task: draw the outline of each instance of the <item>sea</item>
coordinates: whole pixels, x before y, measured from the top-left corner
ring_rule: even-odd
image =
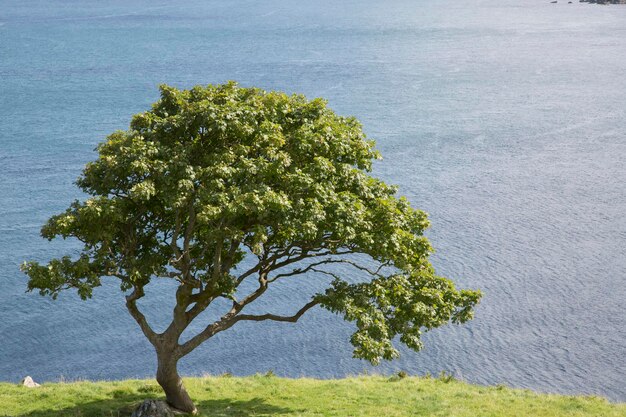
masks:
[[[290,377],[336,378],[367,373],[389,375],[401,370],[417,375],[447,373],[476,384],[499,384],[553,393],[601,395],[615,401],[626,401],[626,6],[525,0],[319,0],[315,1],[119,0],[0,0],[0,380],[16,382],[28,374],[38,381],[99,380],[153,377],[155,353],[125,309],[117,283],[108,281],[86,302],[69,290],[54,301],[26,291],[27,279],[18,268],[25,259],[42,261],[79,251],[77,242],[41,239],[40,229],[45,220],[84,196],[74,184],[84,165],[97,157],[95,146],[117,129],[127,129],[131,115],[148,109],[158,97],[158,84],[165,83],[182,88],[234,80],[243,85],[325,98],[338,114],[356,116],[385,159],[376,163],[372,174],[399,187],[399,193],[430,214],[432,227],[427,233],[437,251],[431,259],[438,273],[454,280],[460,288],[479,288],[485,294],[472,323],[435,329],[425,336],[425,349],[418,353],[401,348],[401,358],[375,367],[353,358],[349,339],[354,325],[322,309],[310,311],[297,323],[242,323],[208,341],[179,364],[183,375],[272,373]],[[313,275],[278,287],[250,311],[288,314],[321,288]],[[170,318],[173,285],[165,280],[153,283],[141,305],[154,327],[161,330]],[[189,332],[196,331],[225,309],[217,304]],[[347,279],[358,279],[356,272],[344,270]]]

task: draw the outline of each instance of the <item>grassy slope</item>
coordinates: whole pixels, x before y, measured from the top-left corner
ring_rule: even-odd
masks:
[[[197,402],[202,416],[220,417],[231,416],[245,417],[258,416],[334,416],[343,417],[370,416],[374,417],[411,416],[495,416],[626,416],[626,404],[612,404],[599,397],[577,397],[537,394],[527,390],[516,390],[503,387],[483,387],[452,380],[419,378],[360,377],[337,380],[287,379],[270,376],[254,376],[244,378],[224,377],[189,378],[185,380],[190,394]],[[132,408],[145,398],[162,397],[156,382],[131,380],[115,382],[88,382],[45,384],[36,390],[5,383],[0,383],[0,416],[25,417],[64,416],[78,417],[129,416]]]

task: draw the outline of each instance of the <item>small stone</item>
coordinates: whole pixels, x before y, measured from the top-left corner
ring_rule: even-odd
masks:
[[[36,383],[31,376],[27,376],[21,381],[20,385],[24,386],[28,388],[33,388],[40,387],[40,384]]]
[[[132,414],[131,417],[175,417],[173,412],[166,402],[162,401],[154,400],[146,400],[138,406]]]

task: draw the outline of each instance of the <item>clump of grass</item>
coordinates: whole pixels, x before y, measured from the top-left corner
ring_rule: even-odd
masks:
[[[398,381],[404,379],[408,377],[408,373],[402,370],[397,373],[393,375],[389,378],[389,381],[394,382],[394,381]]]
[[[146,394],[157,394],[162,393],[162,388],[157,384],[150,384],[148,383],[143,385],[138,388],[137,389],[138,392]]]
[[[441,371],[438,377],[438,380],[445,383],[449,383],[455,381],[455,377],[450,373],[448,373],[445,371]]]
[[[112,397],[116,399],[124,398],[128,396],[130,392],[128,390],[122,389],[116,389],[111,392]]]

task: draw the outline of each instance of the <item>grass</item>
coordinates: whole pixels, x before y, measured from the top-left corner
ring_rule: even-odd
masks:
[[[512,389],[503,386],[487,387],[467,384],[445,376],[436,378],[364,376],[337,380],[289,379],[269,376],[231,377],[227,375],[219,377],[189,378],[184,381],[200,412],[200,416],[223,417],[312,416],[363,417],[437,416],[474,417],[531,416],[535,417],[580,416],[626,417],[626,404],[613,404],[600,397],[568,396],[538,394],[528,390]],[[133,408],[146,398],[162,398],[162,393],[156,382],[147,380],[130,380],[126,381],[57,383],[44,384],[39,388],[31,389],[7,383],[0,383],[0,416],[23,417],[46,417],[50,416],[73,417],[113,417],[130,416]]]

